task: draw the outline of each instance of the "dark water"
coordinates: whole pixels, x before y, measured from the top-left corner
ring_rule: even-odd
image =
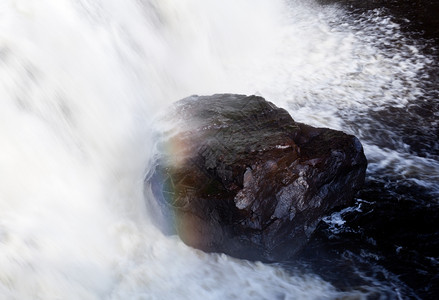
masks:
[[[285,263],[292,268],[309,268],[342,290],[364,290],[370,299],[439,299],[439,187],[437,167],[417,166],[415,157],[430,159],[433,165],[439,162],[439,90],[439,1],[342,1],[320,0],[321,5],[338,5],[349,11],[346,19],[339,22],[350,22],[372,14],[389,14],[395,23],[399,24],[404,36],[420,49],[423,55],[429,56],[432,61],[418,73],[423,79],[422,94],[402,108],[388,107],[384,110],[364,112],[350,119],[349,123],[362,140],[390,151],[398,151],[403,147],[408,161],[414,160],[410,167],[422,167],[424,175],[422,179],[403,174],[385,168],[369,168],[364,189],[358,194],[356,206],[337,212],[320,224],[310,243],[300,256],[300,263]],[[394,40],[389,47],[395,47],[398,41]]]
[[[439,33],[439,20],[438,16],[439,12],[439,1],[423,0],[365,0],[361,1],[357,0],[318,0],[319,4],[326,5],[337,4],[347,9],[353,13],[360,15],[368,11],[379,9],[383,10],[393,17],[394,20],[401,25],[404,30],[414,36],[421,37],[428,39],[436,39],[436,46]]]

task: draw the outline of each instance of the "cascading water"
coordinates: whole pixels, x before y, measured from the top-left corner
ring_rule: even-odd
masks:
[[[368,119],[371,111],[378,113],[390,107],[401,108],[417,100],[424,90],[418,72],[432,62],[400,33],[397,25],[384,15],[370,15],[358,20],[350,20],[341,9],[320,6],[310,1],[252,0],[93,0],[5,0],[0,5],[0,296],[5,299],[282,299],[318,299],[348,296],[366,297],[375,287],[351,287],[342,291],[312,271],[243,261],[217,254],[206,254],[187,247],[177,237],[165,237],[149,220],[148,210],[151,200],[143,181],[155,149],[153,132],[160,129],[153,121],[155,115],[174,101],[192,94],[235,93],[258,94],[288,109],[297,121],[344,130],[362,137],[370,163],[370,174],[398,174],[437,193],[439,164],[436,156],[418,156],[408,159],[410,153],[402,140],[384,127],[380,128],[390,146],[384,146],[373,131],[374,120]],[[399,44],[385,47],[396,35]],[[389,294],[399,289],[388,286]],[[335,215],[326,222],[338,220]]]

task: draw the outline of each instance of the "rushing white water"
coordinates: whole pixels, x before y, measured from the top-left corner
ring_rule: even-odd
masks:
[[[422,60],[410,56],[390,57],[352,27],[330,24],[341,12],[335,9],[324,9],[303,1],[261,0],[56,0],[3,0],[0,6],[0,299],[219,299],[236,298],[268,299],[331,298],[343,295],[328,283],[311,274],[288,274],[276,267],[232,259],[223,255],[208,255],[187,247],[176,238],[165,237],[149,223],[146,203],[150,200],[143,190],[143,180],[155,144],[151,136],[153,115],[171,102],[192,94],[210,94],[219,92],[256,93],[290,109],[296,119],[314,124],[340,128],[344,125],[338,111],[377,109],[384,103],[400,105],[417,95],[416,69],[422,67]],[[401,85],[410,88],[402,99]],[[374,25],[388,21],[379,19]]]

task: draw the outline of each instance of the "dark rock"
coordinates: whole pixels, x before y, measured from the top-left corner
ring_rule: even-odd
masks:
[[[336,207],[348,205],[363,183],[367,163],[360,143],[357,138],[339,131],[322,128],[314,128],[294,121],[286,110],[279,108],[260,97],[225,94],[203,97],[193,96],[179,101],[166,118],[172,128],[165,133],[161,151],[162,155],[158,160],[153,172],[147,179],[166,219],[174,222],[171,227],[186,244],[209,252],[222,252],[236,257],[269,261],[289,258],[305,244],[323,216]],[[171,152],[163,150],[173,148]]]

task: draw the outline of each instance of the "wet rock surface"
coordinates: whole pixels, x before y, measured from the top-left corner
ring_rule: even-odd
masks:
[[[163,137],[161,153],[153,173],[147,179],[158,202],[161,213],[170,224],[169,233],[177,233],[186,244],[209,252],[222,252],[236,257],[269,261],[283,260],[293,256],[305,245],[321,219],[335,208],[350,204],[355,194],[364,182],[366,162],[362,147],[357,138],[339,131],[323,128],[314,128],[294,121],[286,111],[257,96],[224,94],[211,96],[193,96],[179,101],[165,119],[171,125]],[[171,152],[163,150],[173,148]]]

